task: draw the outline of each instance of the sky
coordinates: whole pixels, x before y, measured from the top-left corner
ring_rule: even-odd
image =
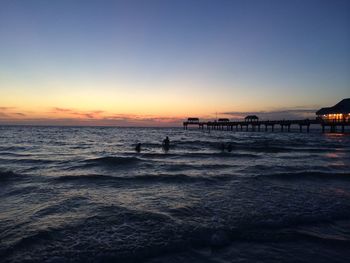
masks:
[[[322,107],[332,106],[344,98],[350,97],[350,1],[344,0],[228,0],[127,0],[123,1],[59,0],[46,1],[24,0],[0,0],[0,124],[82,125],[151,126],[177,126],[187,117],[210,119],[218,117],[237,119],[254,112],[263,118],[297,118],[314,117],[314,111]]]

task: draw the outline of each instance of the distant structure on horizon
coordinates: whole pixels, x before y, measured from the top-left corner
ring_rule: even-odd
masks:
[[[189,117],[187,121],[190,123],[199,123],[199,118],[194,117],[190,117],[190,119]]]
[[[350,120],[350,98],[346,98],[348,99],[344,99],[332,107],[328,107],[322,108],[316,112],[317,117],[321,120],[327,122],[349,122]]]
[[[245,117],[245,122],[255,122],[259,120],[259,118],[255,115],[249,115]]]

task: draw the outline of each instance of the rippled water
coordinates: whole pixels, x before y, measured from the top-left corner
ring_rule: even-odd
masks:
[[[348,262],[350,255],[350,136],[338,134],[304,133],[238,132],[214,131],[210,133],[196,130],[140,128],[0,127],[0,262],[230,262],[311,262]],[[165,136],[170,136],[171,148],[168,153],[162,152],[161,143]],[[232,152],[221,152],[221,143],[232,143]],[[142,141],[142,153],[134,153],[134,144]]]

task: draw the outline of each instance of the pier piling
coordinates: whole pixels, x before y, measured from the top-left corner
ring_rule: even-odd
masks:
[[[339,126],[339,130],[342,134],[346,132],[346,127],[350,126],[350,121],[336,121],[329,122],[316,119],[311,120],[307,119],[305,120],[289,120],[263,121],[259,120],[253,121],[238,121],[216,122],[218,121],[211,122],[187,121],[183,122],[183,129],[187,130],[189,126],[198,126],[199,130],[204,130],[206,126],[208,131],[213,130],[230,131],[234,131],[234,125],[236,131],[257,131],[261,132],[261,125],[265,126],[264,128],[265,132],[269,132],[269,126],[271,126],[271,132],[275,131],[274,126],[279,124],[281,133],[285,131],[291,132],[291,126],[295,125],[299,127],[299,132],[303,132],[303,126],[307,127],[305,132],[310,133],[310,125],[320,125],[322,129],[322,133],[326,133],[326,129],[328,126],[331,133],[337,132]]]

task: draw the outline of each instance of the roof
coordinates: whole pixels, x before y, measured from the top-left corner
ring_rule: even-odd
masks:
[[[220,122],[229,122],[229,119],[227,118],[221,118],[217,120]]]
[[[189,123],[190,122],[194,122],[194,121],[198,122],[199,120],[199,118],[192,117],[188,118]]]
[[[255,115],[249,115],[244,118],[246,119],[260,119]]]
[[[344,99],[332,107],[328,107],[322,108],[316,112],[317,115],[334,114],[345,114],[350,113],[350,98],[346,98],[348,99]]]

